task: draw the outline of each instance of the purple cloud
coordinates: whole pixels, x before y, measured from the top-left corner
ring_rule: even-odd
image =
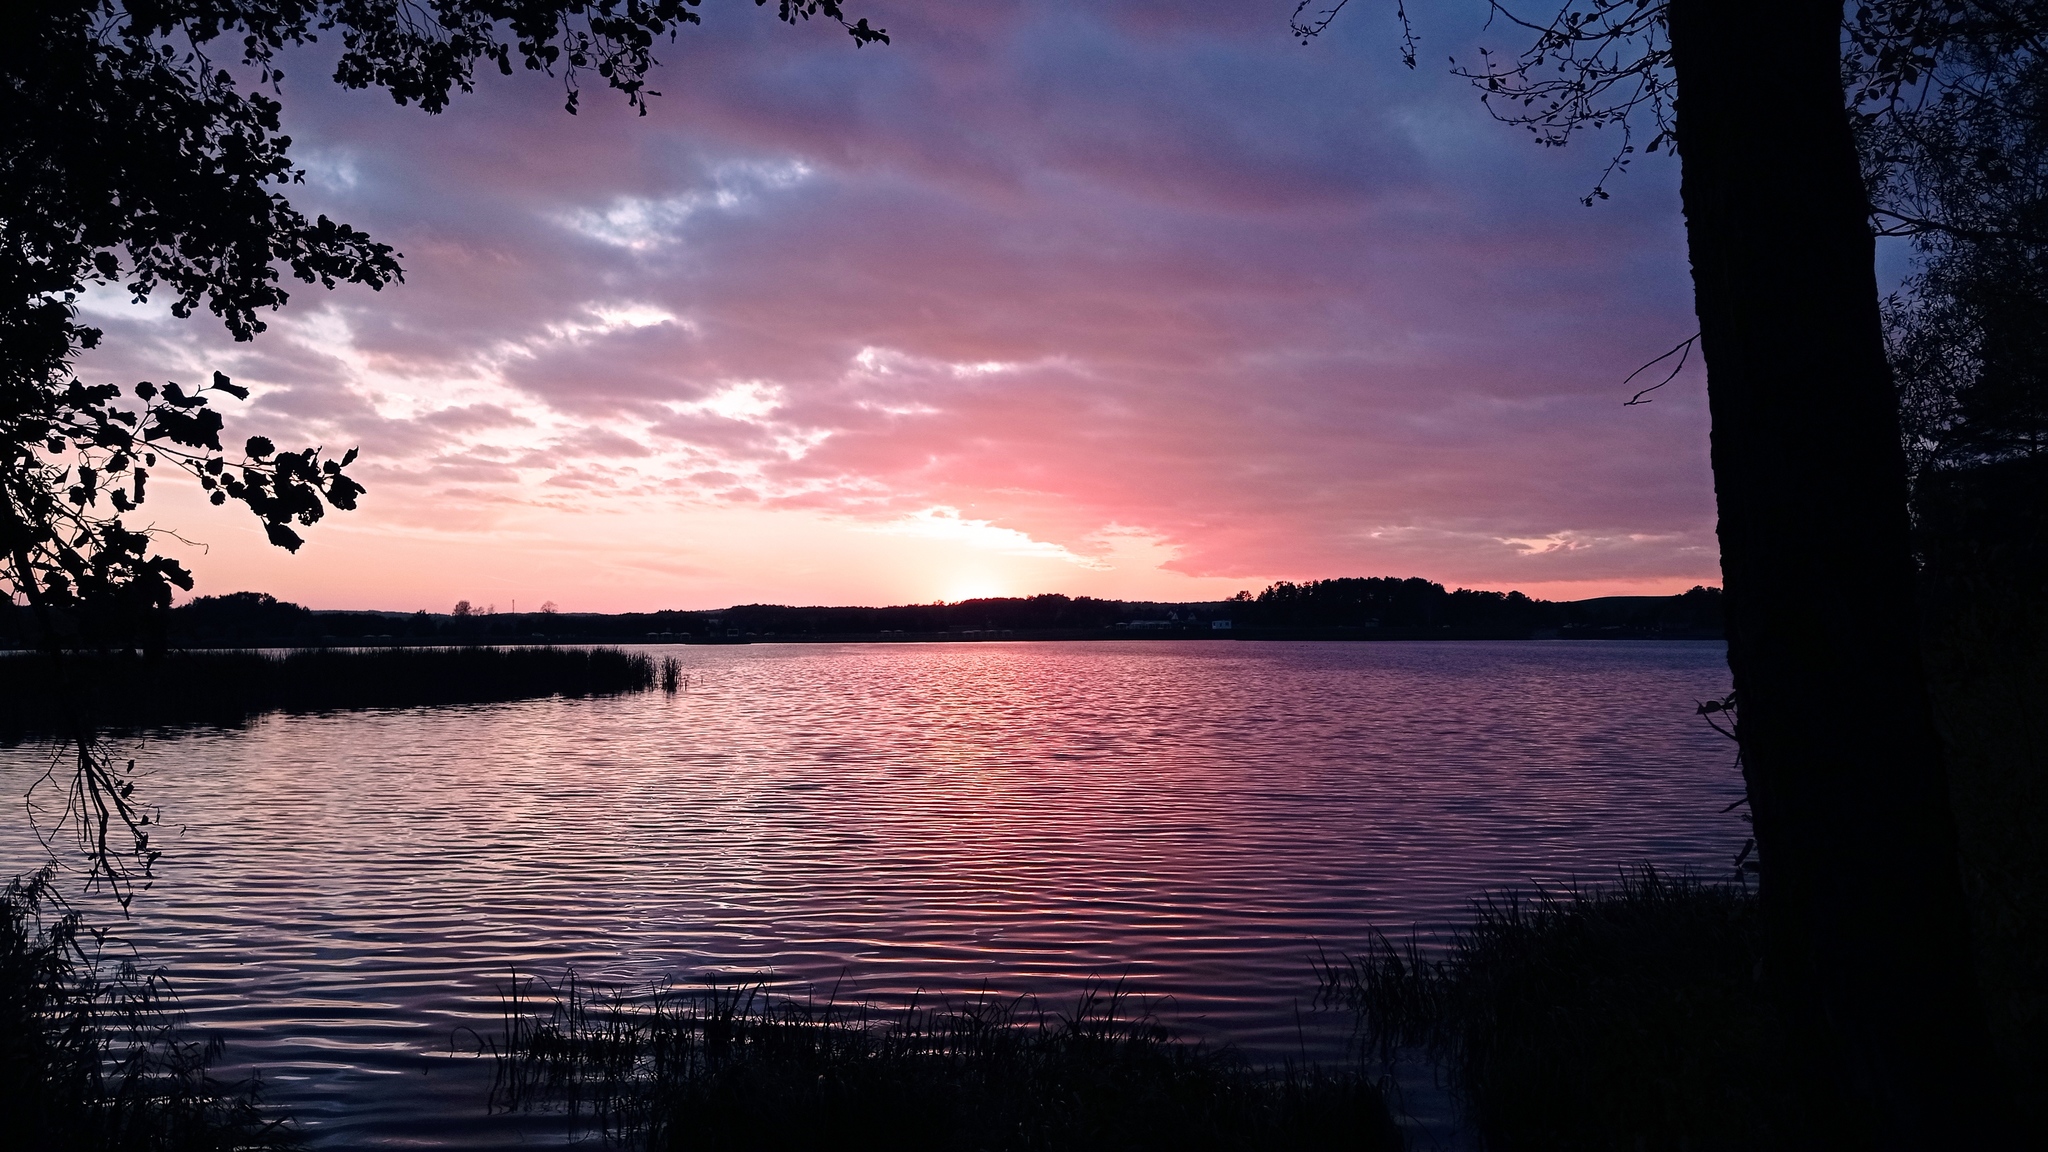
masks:
[[[1643,166],[1597,211],[1576,203],[1604,156],[1595,149],[1540,150],[1487,120],[1470,89],[1440,71],[1400,69],[1393,29],[1365,15],[1305,49],[1286,35],[1287,3],[1022,3],[864,7],[896,43],[860,51],[734,5],[664,52],[653,115],[636,119],[591,93],[579,118],[559,113],[560,88],[540,76],[494,80],[438,118],[321,84],[318,58],[293,63],[286,115],[311,175],[301,201],[370,230],[405,253],[407,282],[382,293],[303,291],[252,346],[106,304],[110,343],[86,368],[114,379],[223,367],[260,390],[237,426],[362,450],[371,497],[303,586],[358,603],[392,602],[433,586],[431,573],[398,574],[363,550],[455,540],[540,583],[562,577],[478,528],[518,521],[569,539],[589,515],[676,518],[675,550],[619,562],[646,585],[592,585],[590,608],[696,603],[755,577],[718,560],[717,532],[837,541],[941,540],[963,564],[984,554],[1011,576],[1130,594],[1205,595],[1274,578],[1389,573],[1561,593],[1681,587],[1716,576],[1703,402],[1689,376],[1654,405],[1622,409],[1621,377],[1692,330],[1672,170]],[[829,566],[762,599],[930,598],[932,561],[919,551],[899,575],[836,585]],[[1427,13],[1425,59],[1469,53],[1485,7]],[[285,576],[229,547],[198,567],[210,584]]]

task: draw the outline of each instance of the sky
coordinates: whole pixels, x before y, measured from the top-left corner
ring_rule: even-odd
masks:
[[[835,24],[788,27],[745,0],[708,0],[702,25],[661,49],[649,116],[593,85],[569,117],[558,78],[491,75],[439,116],[329,84],[321,46],[286,61],[285,123],[307,176],[293,203],[360,227],[404,253],[405,283],[384,289],[300,287],[254,343],[103,293],[86,303],[108,340],[80,364],[88,380],[202,380],[218,368],[255,393],[227,407],[232,443],[259,432],[286,446],[360,447],[361,509],[323,520],[295,556],[270,547],[247,515],[205,506],[193,484],[153,484],[146,518],[209,594],[255,589],[315,607],[445,611],[458,599],[506,610],[618,611],[776,603],[900,603],[1053,592],[1132,599],[1211,600],[1280,580],[1393,575],[1556,598],[1677,591],[1718,580],[1703,373],[1691,366],[1650,404],[1625,407],[1628,373],[1694,332],[1674,164],[1645,157],[1592,209],[1581,204],[1613,145],[1597,136],[1554,150],[1492,120],[1447,60],[1522,46],[1472,2],[1414,5],[1421,66],[1404,69],[1391,5],[1360,4],[1306,46],[1288,35],[1291,0],[857,0],[893,43],[857,49]]]

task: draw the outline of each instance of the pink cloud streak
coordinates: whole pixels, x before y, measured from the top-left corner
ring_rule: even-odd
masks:
[[[908,601],[968,588],[1196,598],[1283,578],[1386,573],[1560,595],[1676,589],[1716,579],[1703,402],[1687,379],[1654,406],[1621,408],[1620,377],[1691,330],[1672,172],[1645,168],[1597,212],[1575,203],[1596,154],[1535,150],[1494,125],[1451,77],[1401,70],[1386,31],[1366,21],[1306,51],[1285,36],[1286,4],[874,4],[895,45],[861,52],[730,5],[669,50],[654,115],[637,120],[595,99],[573,120],[542,78],[493,82],[440,118],[318,84],[316,59],[291,68],[289,123],[311,175],[302,202],[367,228],[406,253],[407,284],[385,292],[303,293],[252,346],[115,305],[96,305],[112,337],[87,374],[140,379],[222,367],[260,392],[236,426],[333,445],[361,444],[370,498],[287,563],[250,544],[244,527],[175,499],[158,517],[217,545],[194,563],[208,592],[258,586],[324,606],[435,607],[487,584],[585,609],[711,606],[736,600]],[[1479,27],[1452,12],[1425,36]]]

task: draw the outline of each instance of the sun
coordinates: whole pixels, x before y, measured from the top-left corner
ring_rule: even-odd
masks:
[[[982,573],[960,575],[943,583],[941,598],[950,604],[965,600],[1004,597],[1012,594],[1004,582]]]

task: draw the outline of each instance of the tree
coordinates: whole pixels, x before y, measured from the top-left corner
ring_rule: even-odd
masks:
[[[346,472],[356,451],[333,458],[316,446],[287,452],[257,435],[230,458],[215,398],[248,394],[217,371],[207,385],[155,384],[86,384],[71,371],[78,352],[98,345],[104,333],[79,319],[78,298],[94,286],[121,285],[138,303],[165,294],[178,318],[205,307],[240,341],[263,331],[261,313],[287,303],[283,272],[306,284],[384,287],[402,277],[395,252],[352,227],[294,210],[282,190],[303,178],[280,131],[281,51],[333,32],[342,46],[332,79],[347,88],[382,87],[395,101],[435,112],[473,85],[480,62],[509,76],[514,63],[560,78],[568,111],[576,112],[581,78],[593,71],[644,114],[656,42],[698,22],[698,0],[430,0],[416,5],[362,0],[16,0],[0,18],[11,49],[0,63],[0,531],[0,588],[32,608],[56,678],[66,643],[134,639],[137,625],[193,582],[183,565],[154,550],[159,533],[124,521],[145,501],[152,472],[171,466],[190,474],[217,505],[233,500],[255,513],[273,544],[294,551],[328,509],[351,510],[364,490]],[[126,827],[146,871],[148,822],[81,709],[71,728],[80,766],[72,804],[101,879],[115,881],[108,830]],[[839,23],[859,45],[888,39],[864,20],[847,21],[837,0],[777,0],[777,16],[788,24],[817,17]]]
[[[1558,146],[1586,127],[1619,126],[1622,141],[1587,202],[1606,197],[1605,181],[1639,154],[1676,149],[1708,382],[1730,665],[1740,706],[1737,728],[1755,824],[1772,987],[1875,1121],[1863,1139],[1890,1147],[1993,1146],[2002,1113],[1972,972],[1949,798],[1914,622],[1895,611],[1916,595],[1898,407],[1880,325],[1871,210],[1851,120],[1900,121],[1940,63],[1973,42],[1999,58],[2040,41],[2034,7],[1988,0],[1894,0],[1857,6],[1846,23],[1839,0],[1567,0],[1550,21],[1526,21],[1497,2],[1492,10],[1534,41],[1521,56],[1464,69],[1497,115]],[[1966,227],[1891,207],[1889,220],[1925,229]],[[1342,0],[1297,31],[1313,36],[1344,6]]]
[[[1879,192],[1880,218],[1894,232],[1911,235],[1920,260],[1901,291],[1887,300],[1887,333],[1900,386],[1908,456],[1916,480],[2048,455],[2048,50],[2048,10],[2037,4],[2014,6],[2007,21],[1962,37],[1930,73],[1920,97],[1884,115],[1866,114],[1857,120],[1869,183]]]
[[[279,129],[280,50],[338,30],[343,49],[332,79],[348,88],[383,87],[399,103],[439,112],[456,91],[470,91],[479,61],[510,75],[515,54],[526,68],[559,75],[574,113],[582,74],[593,70],[644,114],[655,41],[699,20],[696,0],[447,0],[421,7],[336,0],[25,0],[6,19],[15,48],[0,69],[7,98],[0,114],[0,581],[48,617],[52,636],[70,630],[61,614],[103,604],[161,606],[191,578],[173,559],[151,553],[152,534],[127,528],[121,519],[145,501],[150,470],[166,463],[190,472],[218,505],[234,499],[258,515],[272,543],[293,551],[327,508],[351,509],[363,490],[343,472],[355,453],[330,461],[317,449],[280,453],[268,438],[251,437],[232,465],[218,438],[223,426],[213,398],[248,395],[219,372],[202,388],[143,382],[129,390],[141,406],[124,406],[115,384],[85,385],[69,372],[76,353],[98,345],[103,333],[78,319],[77,298],[91,286],[120,284],[139,302],[167,291],[174,315],[187,317],[203,304],[241,341],[265,329],[259,313],[288,301],[280,266],[304,283],[385,286],[402,277],[394,252],[347,225],[298,213],[279,190],[303,178]],[[887,40],[884,32],[845,18],[836,0],[779,0],[778,16],[788,23],[818,15],[841,23],[858,44]],[[256,76],[247,90],[210,54],[224,47]]]
[[[1867,167],[1893,213],[1880,221],[1912,235],[1917,267],[1886,304],[1887,339],[1900,390],[1936,710],[1946,736],[1963,874],[1994,1042],[2017,1084],[2048,1082],[2048,898],[2037,878],[2048,873],[2048,849],[2039,832],[2048,812],[2048,733],[2040,724],[2042,692],[2048,689],[2048,60],[2040,49],[2048,4],[2014,5],[2014,19],[1962,43],[1903,113],[1859,124]],[[2038,1126],[2048,1115],[2048,1100],[2022,1098],[2023,1122]]]
[[[1988,1037],[1975,987],[1947,784],[1914,622],[1886,610],[1916,596],[1897,403],[1881,332],[1869,206],[1841,87],[1841,10],[1819,0],[1773,6],[1671,0],[1669,29],[1679,96],[1674,124],[1709,394],[1729,645],[1775,979],[1785,1003],[1828,1040],[1855,1096],[1882,1108],[1878,1143],[1934,1147],[1989,1119]]]

